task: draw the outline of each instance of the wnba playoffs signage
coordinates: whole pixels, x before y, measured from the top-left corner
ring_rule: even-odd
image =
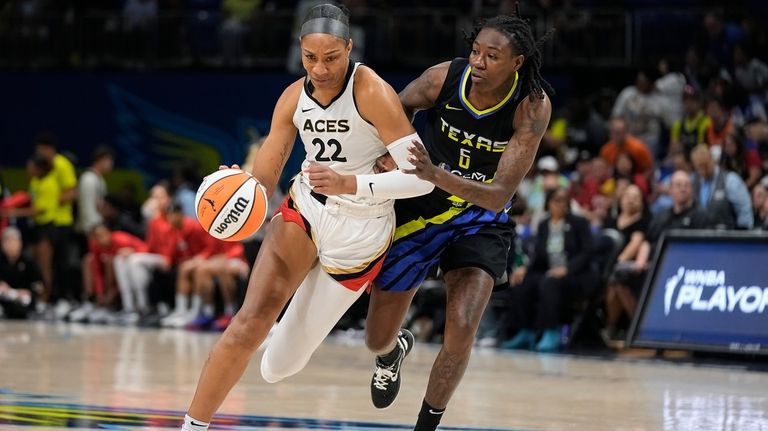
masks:
[[[643,294],[642,303],[630,334],[633,345],[662,346],[710,350],[768,351],[768,239],[738,235],[711,237],[687,234],[667,237]]]

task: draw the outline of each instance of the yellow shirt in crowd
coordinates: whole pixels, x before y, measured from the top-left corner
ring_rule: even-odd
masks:
[[[31,195],[32,205],[38,212],[33,218],[36,225],[44,225],[54,223],[57,219],[60,207],[59,200],[61,193],[61,188],[52,170],[42,178],[35,177],[31,178],[29,190]]]

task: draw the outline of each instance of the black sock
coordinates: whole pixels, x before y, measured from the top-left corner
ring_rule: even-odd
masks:
[[[401,351],[402,350],[399,343],[396,343],[394,349],[388,353],[378,356],[380,362],[383,364],[388,366],[394,364],[396,360],[400,357]]]
[[[439,424],[445,410],[446,409],[437,409],[431,406],[424,399],[414,431],[435,431]]]

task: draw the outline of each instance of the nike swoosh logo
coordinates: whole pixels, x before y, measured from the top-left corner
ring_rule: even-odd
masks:
[[[369,182],[369,187],[371,191],[372,196],[374,194],[373,187],[374,182],[373,184],[373,182]]]
[[[204,427],[205,425],[200,423],[196,423],[193,419],[191,422],[190,420],[191,425],[200,427]]]
[[[446,109],[451,110],[463,110],[462,108],[454,107],[449,104],[446,104],[445,107]]]
[[[437,415],[441,415],[445,412],[443,411],[435,411],[431,409],[429,409],[429,413],[432,414]]]
[[[304,108],[301,109],[302,113],[305,113],[315,109],[315,107],[311,107],[313,108],[304,109]]]

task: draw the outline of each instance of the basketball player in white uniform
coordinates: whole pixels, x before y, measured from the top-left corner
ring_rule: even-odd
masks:
[[[308,76],[290,85],[278,100],[273,116],[271,129],[254,164],[253,174],[266,188],[269,196],[273,193],[298,131],[308,154],[301,173],[294,179],[286,199],[270,225],[254,266],[243,306],[212,350],[204,367],[182,430],[205,431],[213,415],[244,371],[253,353],[262,343],[284,306],[295,292],[292,302],[278,325],[261,361],[261,373],[267,382],[276,382],[301,370],[341,316],[369,286],[378,273],[391,242],[394,229],[393,199],[427,194],[435,188],[432,184],[397,170],[380,174],[374,174],[375,159],[388,152],[400,169],[414,168],[408,161],[408,148],[419,138],[403,111],[398,96],[393,89],[370,69],[348,60],[351,49],[347,12],[333,5],[325,4],[311,9],[300,31],[303,64]]]

